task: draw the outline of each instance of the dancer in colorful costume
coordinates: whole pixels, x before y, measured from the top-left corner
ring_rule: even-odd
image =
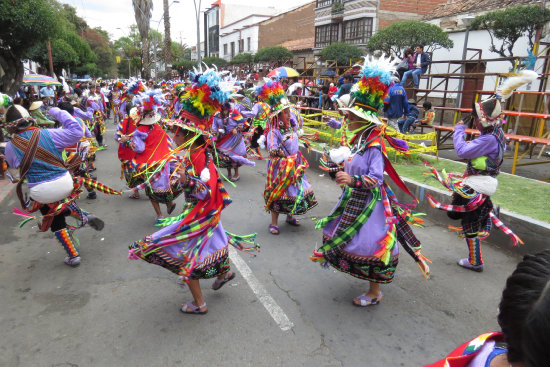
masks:
[[[122,89],[124,85],[122,81],[116,81],[114,85],[113,89],[111,93],[111,105],[113,117],[113,122],[114,124],[118,124],[121,120],[120,108],[122,92]]]
[[[246,147],[242,133],[246,121],[239,111],[233,108],[229,101],[222,105],[221,111],[214,116],[212,128],[217,135],[215,143],[215,148],[217,152],[218,159],[215,164],[220,168],[226,168],[228,173],[228,179],[235,182],[240,179],[239,172],[239,166],[244,165],[255,166],[255,162],[251,161],[246,158]],[[236,172],[232,177],[232,168]]]
[[[137,107],[131,110],[129,117],[136,122],[136,128],[133,132],[129,146],[136,154],[132,162],[135,179],[144,182],[132,188],[134,190],[145,189],[146,194],[149,198],[154,209],[158,220],[163,218],[159,203],[166,204],[168,214],[172,213],[176,205],[173,201],[181,194],[182,189],[178,180],[171,175],[170,164],[174,158],[171,151],[172,147],[172,142],[169,136],[159,125],[160,116],[156,111],[156,107],[162,104],[158,94],[154,91],[150,91],[135,100]]]
[[[83,135],[83,125],[67,112],[56,107],[49,109],[48,114],[61,124],[64,128],[54,129],[39,129],[33,126],[34,121],[23,107],[15,105],[9,108],[6,113],[4,126],[13,136],[12,140],[7,144],[5,152],[5,159],[11,169],[19,168],[19,176],[16,191],[23,211],[14,208],[14,213],[27,218],[20,224],[22,225],[33,219],[42,219],[39,227],[39,231],[52,231],[68,255],[64,261],[66,265],[75,266],[80,265],[81,259],[79,252],[76,247],[78,243],[73,234],[74,230],[88,224],[96,230],[101,230],[104,225],[102,220],[81,210],[76,203],[76,199],[82,191],[81,186],[91,187],[108,194],[121,194],[93,180],[79,177],[72,178],[63,161],[62,154],[63,149],[77,143]],[[77,226],[68,226],[65,216],[71,216],[77,219]],[[30,199],[23,196],[22,185],[25,180],[30,192]],[[41,211],[42,217],[34,217],[30,214],[37,211]]]
[[[299,226],[300,222],[296,219],[294,215],[303,215],[318,204],[311,186],[305,174],[305,170],[309,167],[308,162],[299,150],[299,138],[297,133],[298,121],[290,112],[290,105],[284,97],[284,90],[278,81],[267,81],[263,86],[258,88],[257,94],[275,110],[268,118],[267,125],[263,137],[259,141],[260,145],[265,145],[269,155],[267,180],[264,192],[265,210],[271,213],[271,223],[268,228],[271,234],[278,235],[280,231],[278,224],[279,214],[287,214],[286,222],[293,226]]]
[[[250,252],[258,249],[254,241],[256,235],[236,236],[225,231],[220,220],[221,212],[231,201],[224,188],[215,166],[209,145],[211,141],[210,132],[213,114],[227,101],[229,92],[219,89],[220,78],[214,70],[209,69],[202,73],[193,74],[193,84],[185,92],[186,98],[182,99],[182,108],[179,118],[174,125],[174,142],[179,146],[175,150],[183,152],[176,170],[185,193],[186,203],[182,213],[178,216],[162,220],[159,224],[166,227],[130,246],[130,259],[140,258],[148,262],[159,265],[180,276],[189,286],[194,300],[182,305],[180,311],[189,314],[205,314],[208,309],[202,295],[199,279],[216,278],[212,286],[212,290],[218,290],[236,275],[230,271],[228,243],[241,250]],[[247,241],[252,247],[243,247]]]
[[[491,332],[483,334],[457,348],[445,358],[425,367],[532,367],[547,366],[550,359],[550,300],[550,249],[534,255],[526,255],[506,282],[498,309],[498,322],[503,332]]]
[[[465,132],[466,126],[462,120],[456,125],[453,140],[455,149],[459,157],[468,161],[465,173],[461,174],[453,173],[440,175],[432,166],[430,173],[450,191],[453,192],[452,205],[442,205],[432,197],[427,195],[431,205],[436,208],[446,211],[451,219],[461,219],[460,227],[450,226],[450,229],[466,239],[469,257],[458,260],[458,265],[467,269],[479,272],[483,272],[484,264],[481,249],[481,240],[488,237],[493,223],[511,237],[514,246],[523,241],[500,221],[494,211],[493,204],[490,198],[496,191],[498,183],[497,178],[502,164],[506,141],[502,127],[505,122],[503,118],[500,99],[511,96],[515,88],[535,80],[538,76],[535,72],[528,70],[523,70],[520,75],[510,77],[503,85],[501,90],[494,96],[482,102],[475,102],[472,114],[472,118],[475,126],[482,133],[479,137],[469,142],[465,141]]]
[[[126,109],[125,116],[117,126],[117,130],[115,134],[115,139],[119,144],[118,153],[118,157],[121,163],[121,180],[123,176],[129,189],[133,189],[139,184],[143,183],[143,179],[135,175],[133,161],[136,155],[136,154],[130,147],[131,139],[132,135],[136,129],[136,123],[130,116],[130,112],[134,106],[130,103],[125,104]],[[139,190],[132,190],[132,194],[130,194],[129,198],[136,199],[140,199]]]
[[[83,129],[83,134],[78,143],[68,147],[64,150],[67,155],[65,161],[68,170],[73,177],[80,177],[90,179],[97,179],[91,176],[91,172],[93,164],[92,157],[95,157],[95,152],[97,148],[94,142],[93,136],[82,119],[76,116],[76,110],[72,103],[64,100],[57,105],[62,110],[66,111],[79,122]],[[97,198],[97,192],[92,188],[86,187],[88,194],[86,198],[92,200]]]
[[[338,203],[329,216],[317,221],[316,229],[323,229],[323,245],[313,253],[311,260],[330,265],[340,271],[370,282],[369,291],[353,299],[353,304],[357,306],[367,306],[379,304],[383,296],[379,284],[392,282],[398,262],[399,242],[418,264],[425,278],[429,276],[429,269],[422,254],[420,241],[416,238],[409,225],[423,226],[423,221],[411,210],[412,206],[399,203],[395,195],[383,178],[385,171],[398,187],[414,198],[393,167],[388,159],[385,138],[392,148],[402,151],[408,150],[406,142],[385,135],[385,125],[378,119],[378,111],[382,106],[389,88],[393,62],[387,59],[370,59],[365,57],[359,80],[352,88],[351,98],[341,99],[349,101],[348,106],[339,108],[346,116],[342,129],[342,146],[330,152],[330,160],[324,157],[325,169],[336,172],[336,182],[342,186],[343,191]],[[329,126],[339,127],[340,121],[331,118]]]
[[[266,127],[267,119],[271,111],[270,107],[267,103],[263,102],[260,96],[257,96],[257,100],[256,102],[250,111],[243,110],[241,113],[244,117],[248,118],[252,118],[251,126],[249,134],[249,143],[247,148],[247,152],[248,152],[255,158],[261,159],[262,157],[260,152],[258,140],[263,134]]]

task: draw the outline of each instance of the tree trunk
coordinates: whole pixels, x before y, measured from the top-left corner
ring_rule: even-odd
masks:
[[[168,0],[164,0],[164,20],[165,36],[164,40],[165,44],[164,46],[165,70],[165,77],[164,75],[165,80],[169,80],[172,78],[171,65],[172,62],[171,57],[171,41],[170,28],[169,7]]]
[[[142,74],[142,78],[148,80],[150,79],[150,44],[147,36],[146,38],[142,38],[143,56]]]
[[[10,50],[0,48],[0,66],[3,70],[5,74],[1,77],[0,82],[0,91],[10,96],[16,95],[15,94],[21,85],[24,72],[23,64],[20,56],[15,54]]]

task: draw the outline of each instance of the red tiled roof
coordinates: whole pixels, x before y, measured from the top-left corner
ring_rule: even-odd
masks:
[[[511,6],[530,5],[540,4],[540,0],[449,0],[447,4],[441,5],[437,7],[432,11],[424,16],[422,20],[428,20],[436,18],[441,18],[460,14],[469,13],[473,15],[477,13],[501,9]]]
[[[314,45],[314,37],[309,37],[311,38],[306,38],[294,40],[287,41],[282,43],[281,46],[285,47],[291,51],[296,51],[300,50],[313,49]]]

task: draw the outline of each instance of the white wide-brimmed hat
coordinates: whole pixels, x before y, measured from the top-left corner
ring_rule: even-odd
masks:
[[[43,106],[43,102],[41,101],[33,101],[29,108],[29,111],[33,111],[38,109]]]

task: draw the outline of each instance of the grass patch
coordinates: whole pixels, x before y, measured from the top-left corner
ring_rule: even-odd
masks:
[[[499,184],[496,193],[491,198],[494,203],[510,211],[537,219],[545,222],[550,223],[550,184],[545,182],[537,181],[518,176],[506,174],[500,174],[498,177]],[[436,168],[440,172],[444,169],[448,172],[464,172],[466,165],[463,163],[445,160],[436,161],[435,157],[413,155],[410,158],[402,156],[398,156],[397,163],[395,157],[390,154],[390,159],[396,170],[402,176],[438,188],[444,188],[441,184],[422,173],[427,170],[423,165],[423,161],[426,160]]]

